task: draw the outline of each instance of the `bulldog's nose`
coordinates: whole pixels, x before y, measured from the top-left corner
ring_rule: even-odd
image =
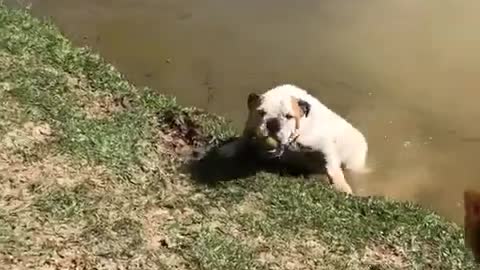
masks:
[[[266,125],[267,129],[270,134],[275,134],[280,131],[280,123],[278,119],[276,118],[272,118],[268,120],[267,119]]]

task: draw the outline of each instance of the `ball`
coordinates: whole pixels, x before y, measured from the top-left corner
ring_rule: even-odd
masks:
[[[272,137],[267,137],[264,139],[264,143],[267,148],[272,149],[277,148],[278,146],[278,141]]]

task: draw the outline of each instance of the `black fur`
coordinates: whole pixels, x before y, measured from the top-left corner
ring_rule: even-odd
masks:
[[[299,99],[298,104],[300,108],[303,112],[306,118],[307,117],[308,117],[311,107],[311,106],[308,102],[303,100],[300,100]]]

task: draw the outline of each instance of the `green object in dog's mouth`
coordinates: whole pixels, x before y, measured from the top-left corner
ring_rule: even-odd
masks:
[[[254,138],[257,143],[262,150],[267,156],[274,157],[281,155],[282,152],[283,154],[283,149],[282,145],[278,140],[274,138],[269,136],[270,137],[258,137]]]
[[[253,139],[260,147],[266,150],[269,150],[277,148],[279,145],[279,143],[275,138],[271,137],[262,137],[257,136],[253,137]]]
[[[271,137],[267,137],[263,139],[263,144],[265,148],[270,150],[271,149],[276,149],[279,145],[279,143],[275,138]]]
[[[252,137],[255,142],[260,148],[267,156],[273,157],[281,155],[282,152],[283,154],[283,147],[282,145],[275,137],[271,136],[265,136],[261,134],[259,130],[256,130],[255,135]]]

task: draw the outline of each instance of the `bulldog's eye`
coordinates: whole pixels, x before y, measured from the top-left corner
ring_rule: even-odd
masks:
[[[266,113],[264,110],[259,110],[257,111],[260,116],[263,117],[267,114]]]
[[[288,120],[293,118],[294,117],[290,114],[286,114],[285,116],[286,120],[287,118]]]

